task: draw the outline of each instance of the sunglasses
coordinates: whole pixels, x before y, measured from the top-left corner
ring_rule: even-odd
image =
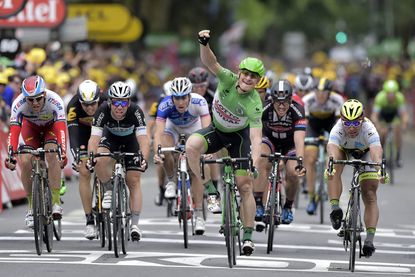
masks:
[[[241,70],[241,73],[246,76],[249,76],[251,78],[259,79],[259,75],[256,73],[246,70]]]
[[[44,95],[40,95],[42,96],[34,97],[26,97],[26,100],[31,103],[35,101],[36,99],[36,102],[40,102],[44,97]]]
[[[194,84],[196,83],[192,84],[193,89],[194,88],[204,88],[208,86],[207,82],[203,82],[203,83]]]
[[[173,100],[179,101],[180,100],[185,100],[187,97],[187,95],[183,95],[185,96],[173,96]]]
[[[362,124],[362,120],[357,120],[353,121],[342,121],[343,125],[346,127],[357,127],[361,125]]]
[[[114,105],[116,107],[122,106],[123,107],[127,107],[129,103],[129,101],[127,100],[117,100],[113,99],[111,102],[113,106]]]
[[[92,102],[81,102],[81,105],[86,107],[93,106],[98,102],[96,101]]]
[[[291,100],[290,99],[282,100],[276,100],[275,98],[274,103],[275,103],[279,106],[283,105],[284,106],[291,104]]]

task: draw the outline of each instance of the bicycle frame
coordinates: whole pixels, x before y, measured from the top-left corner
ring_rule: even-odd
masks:
[[[178,213],[179,226],[184,228],[183,229],[184,248],[188,248],[188,219],[191,219],[192,235],[196,234],[194,228],[195,220],[195,215],[193,207],[193,200],[191,190],[190,176],[188,172],[186,152],[185,151],[185,137],[182,133],[180,137],[180,142],[177,146],[171,147],[161,147],[161,145],[158,145],[158,154],[166,152],[171,152],[179,154],[177,167],[178,193],[176,208],[176,210]]]
[[[349,260],[349,270],[354,272],[355,268],[356,248],[356,243],[359,242],[359,259],[362,255],[362,246],[360,233],[364,230],[361,217],[360,206],[360,197],[361,191],[359,178],[362,173],[364,173],[364,166],[381,166],[381,175],[385,177],[385,159],[383,159],[381,163],[370,162],[359,160],[335,160],[330,156],[328,167],[328,171],[329,173],[333,172],[333,164],[339,164],[348,165],[353,167],[353,177],[351,183],[349,200],[346,212],[345,218],[342,222],[343,238],[343,244],[346,251],[348,247],[350,251]],[[348,244],[350,239],[350,245]]]
[[[236,252],[235,247],[236,241],[236,237],[238,238],[239,252],[241,256],[240,228],[241,224],[239,213],[239,206],[236,197],[235,173],[234,172],[240,162],[249,162],[249,168],[252,168],[252,160],[250,157],[246,158],[236,158],[224,157],[220,159],[204,159],[202,156],[201,161],[201,175],[204,180],[204,165],[213,163],[224,164],[223,185],[225,197],[222,200],[222,224],[220,232],[223,232],[225,236],[225,243],[227,248],[228,264],[231,269],[236,263]]]

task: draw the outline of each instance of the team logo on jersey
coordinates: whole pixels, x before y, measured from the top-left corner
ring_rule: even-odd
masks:
[[[42,121],[48,121],[53,119],[53,114],[41,114],[40,116],[39,114],[39,119]]]
[[[216,114],[223,120],[230,123],[235,124],[240,124],[241,119],[231,113],[221,104],[219,100],[216,99],[214,102],[214,111],[216,111]]]

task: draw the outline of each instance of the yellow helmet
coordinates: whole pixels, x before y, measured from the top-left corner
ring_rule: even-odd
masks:
[[[363,104],[359,101],[355,99],[349,99],[349,100],[345,102],[342,106],[341,111],[341,116],[347,120],[351,121],[356,119],[363,115]]]
[[[259,81],[256,86],[255,89],[265,89],[270,87],[270,80],[265,76],[263,76]]]

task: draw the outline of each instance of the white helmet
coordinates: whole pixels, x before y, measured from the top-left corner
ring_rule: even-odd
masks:
[[[96,82],[95,82],[91,80],[85,80],[79,85],[77,93],[78,95],[79,101],[82,103],[90,103],[98,101],[100,96],[100,89]]]
[[[192,91],[192,85],[191,80],[185,77],[178,77],[173,80],[171,84],[170,89],[172,95],[178,97],[184,96],[190,94]]]
[[[170,86],[171,88],[172,80],[168,80],[170,81],[165,82],[163,86],[164,95],[167,96],[171,95]]]
[[[132,91],[130,86],[126,83],[121,81],[117,81],[110,86],[108,92],[108,97],[111,98],[130,98],[132,95]]]
[[[295,79],[295,86],[297,90],[301,90],[303,91],[307,90],[312,90],[314,82],[312,76],[304,74],[300,74],[302,75],[297,75],[297,77]]]

